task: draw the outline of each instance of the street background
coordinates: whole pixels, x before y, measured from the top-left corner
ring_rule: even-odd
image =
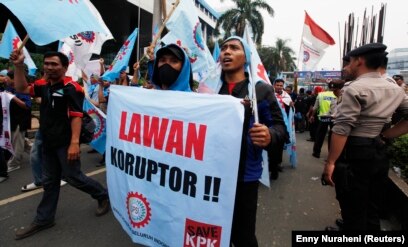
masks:
[[[32,175],[28,160],[28,154],[26,154],[26,163],[21,169],[11,172],[8,180],[0,184],[0,247],[25,247],[38,246],[42,247],[67,246],[85,247],[94,246],[102,247],[109,246],[142,246],[134,244],[123,230],[111,212],[101,217],[93,216],[98,203],[86,194],[68,185],[62,186],[55,222],[55,226],[25,239],[18,241],[14,240],[14,231],[20,227],[27,226],[32,222],[36,208],[42,196],[41,190],[24,193],[20,192],[21,187],[26,184],[32,182]],[[317,159],[311,155],[313,143],[305,141],[309,136],[308,132],[297,133],[298,161],[298,167],[294,169],[290,167],[286,155],[283,164],[284,168],[276,181],[272,181],[270,189],[261,185],[259,191],[257,222],[257,235],[260,247],[281,246],[291,246],[291,231],[296,230],[322,230],[329,225],[334,225],[334,220],[339,217],[339,208],[335,197],[334,188],[320,185],[320,179],[324,160],[327,155],[327,146],[323,146],[321,158]],[[90,147],[82,144],[81,151],[82,171],[106,186],[106,177],[105,168],[96,167],[102,156],[96,153],[88,154]],[[383,229],[389,229],[393,228],[387,222],[383,222]]]

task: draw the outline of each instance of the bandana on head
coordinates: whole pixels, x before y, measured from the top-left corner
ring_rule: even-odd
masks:
[[[230,36],[230,37],[223,41],[222,45],[221,46],[227,42],[231,40],[239,40],[241,43],[244,49],[245,57],[246,61],[245,64],[245,68],[249,66],[251,61],[251,53],[250,48],[246,41],[240,37],[238,36]]]

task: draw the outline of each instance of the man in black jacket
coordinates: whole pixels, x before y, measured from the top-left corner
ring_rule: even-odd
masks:
[[[255,235],[256,215],[259,179],[262,173],[262,149],[273,149],[287,138],[287,134],[281,112],[278,105],[271,86],[263,82],[254,82],[256,85],[256,93],[259,117],[259,123],[254,122],[253,110],[248,100],[244,100],[245,114],[240,157],[237,186],[233,218],[231,237],[231,242],[236,247],[257,247],[258,243]],[[249,99],[252,91],[252,87],[249,81],[248,75],[245,71],[250,63],[250,52],[247,43],[239,37],[234,36],[225,40],[221,46],[220,60],[222,68],[222,78],[223,84],[218,94],[225,94],[244,99]]]

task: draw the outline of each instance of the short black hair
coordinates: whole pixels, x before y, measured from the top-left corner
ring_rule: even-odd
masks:
[[[387,69],[388,61],[388,57],[385,57],[380,67],[386,69]]]
[[[367,68],[372,69],[377,69],[383,65],[386,57],[387,57],[387,53],[385,52],[380,52],[376,53],[368,53],[360,56],[364,58],[366,63],[365,63]]]
[[[60,60],[63,67],[68,67],[69,65],[69,60],[67,56],[63,53],[54,51],[49,51],[44,54],[44,61],[45,59],[45,58],[52,57],[56,56],[59,57]]]
[[[279,79],[275,79],[273,84],[276,84],[278,82],[282,82],[282,83],[286,82],[282,79],[278,78]]]

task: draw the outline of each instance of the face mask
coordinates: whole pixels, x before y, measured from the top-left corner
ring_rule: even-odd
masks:
[[[159,68],[159,76],[161,84],[166,86],[169,87],[176,81],[180,73],[181,72],[176,70],[168,64],[165,64],[160,67]]]

